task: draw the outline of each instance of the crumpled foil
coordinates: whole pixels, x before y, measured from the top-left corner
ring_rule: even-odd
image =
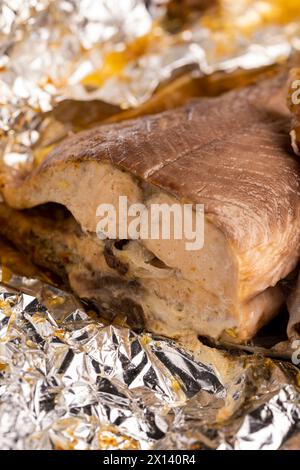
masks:
[[[124,326],[104,325],[100,320],[90,317],[71,295],[36,280],[13,275],[9,286],[2,284],[0,288],[0,449],[97,449],[101,450],[124,449],[278,449],[283,447],[300,448],[300,371],[290,364],[257,356],[241,355],[233,356],[200,344],[192,353],[172,341],[147,334],[136,334]]]
[[[0,449],[269,449],[300,448],[300,371],[290,363],[236,351],[233,355],[198,343],[191,351],[167,339],[135,333],[123,325],[108,325],[88,314],[73,296],[38,280],[13,275],[7,284],[0,284]],[[10,165],[29,163],[42,159],[56,142],[67,134],[117,113],[122,109],[137,106],[149,99],[159,85],[187,68],[203,74],[269,65],[288,56],[292,47],[298,47],[299,16],[295,0],[239,1],[219,0],[223,10],[218,14],[204,13],[200,20],[173,31],[166,12],[168,1],[113,0],[1,0],[0,6],[0,148],[5,163]],[[77,124],[78,114],[88,120]]]
[[[192,69],[201,74],[210,74],[216,71],[230,72],[239,68],[247,70],[272,64],[287,57],[293,46],[299,46],[300,12],[296,0],[242,0],[238,2],[223,0],[211,2],[215,7],[211,13],[209,8],[198,20],[184,24],[175,32],[169,26],[166,0],[40,0],[1,0],[0,5],[0,121],[1,151],[5,163],[11,165],[30,164],[43,158],[57,141],[61,139],[68,133],[99,121],[125,108],[136,107],[150,98],[159,85],[187,69]],[[59,104],[71,101],[75,103],[93,102],[93,106],[72,110],[60,109]],[[82,124],[81,119],[83,115],[87,118]]]

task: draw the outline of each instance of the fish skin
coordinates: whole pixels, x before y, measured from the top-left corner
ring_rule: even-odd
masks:
[[[284,100],[284,85],[286,78],[285,74],[278,78],[265,81],[258,85],[232,91],[218,97],[195,100],[183,107],[155,115],[147,116],[115,124],[106,125],[77,134],[67,139],[50,153],[42,163],[22,184],[30,188],[30,180],[38,179],[39,175],[51,169],[55,171],[61,164],[78,163],[89,160],[107,161],[126,170],[141,179],[160,188],[184,202],[205,204],[206,214],[226,235],[234,243],[244,250],[262,243],[268,236],[266,232],[281,232],[292,224],[298,225],[300,210],[300,168],[290,148],[288,132],[290,125],[290,116]],[[4,188],[4,195],[10,205],[9,187]]]
[[[3,195],[8,205],[17,209],[31,207],[37,204],[34,191],[38,192],[42,184],[46,186],[59,172],[64,178],[70,168],[82,168],[83,162],[108,163],[125,170],[140,180],[158,187],[181,201],[204,204],[207,219],[220,229],[235,252],[234,256],[238,263],[238,275],[237,286],[242,285],[253,297],[276,283],[294,269],[299,259],[300,233],[300,166],[290,147],[289,139],[290,115],[285,103],[285,88],[286,74],[278,78],[264,81],[257,85],[233,91],[216,98],[208,98],[196,100],[181,108],[116,124],[106,125],[71,136],[49,154],[39,167],[22,180],[17,178],[3,187]],[[89,174],[90,184],[97,185],[99,181]],[[79,189],[76,185],[73,196]],[[67,189],[61,192],[66,196]]]

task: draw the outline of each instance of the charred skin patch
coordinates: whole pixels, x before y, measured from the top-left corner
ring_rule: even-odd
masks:
[[[145,324],[143,310],[137,300],[143,291],[137,279],[127,279],[123,276],[128,272],[128,267],[115,257],[114,250],[121,250],[129,242],[125,240],[112,240],[106,242],[105,251],[105,257],[107,265],[115,270],[115,275],[104,273],[95,269],[74,251],[74,246],[68,242],[68,235],[75,235],[78,239],[84,235],[77,224],[68,225],[69,214],[58,206],[48,204],[25,212],[13,210],[2,204],[0,212],[0,220],[2,227],[2,234],[13,241],[14,245],[21,251],[25,253],[32,262],[44,269],[48,269],[58,276],[59,284],[72,289],[69,280],[69,274],[74,267],[82,266],[76,277],[76,281],[81,287],[80,297],[89,299],[102,316],[112,321],[118,316],[124,317],[124,323],[136,330],[143,329]],[[18,229],[16,231],[16,225],[12,221],[17,222]],[[49,226],[49,219],[53,221]]]
[[[67,278],[65,266],[69,259],[69,255],[65,255],[68,259],[64,259],[60,256],[58,254],[54,246],[50,241],[46,239],[42,239],[32,230],[30,230],[27,235],[25,242],[27,246],[25,250],[30,257],[34,263],[47,268],[53,271],[58,275],[59,275],[65,282]],[[67,247],[64,252],[67,253]]]
[[[116,270],[118,274],[123,275],[125,275],[128,271],[128,265],[120,261],[115,255],[113,251],[114,244],[126,243],[124,242],[127,242],[122,240],[114,242],[110,240],[106,240],[105,242],[104,255],[105,260],[108,266],[112,269]],[[117,249],[121,249],[118,246],[117,244],[117,248]]]
[[[134,279],[130,280],[125,279],[119,276],[106,275],[98,271],[91,271],[87,265],[84,270],[76,276],[76,283],[85,287],[81,297],[91,302],[98,311],[100,316],[111,322],[118,318],[124,319],[124,323],[136,331],[145,329],[145,319],[143,309],[138,300],[143,294],[143,290],[138,281]]]
[[[126,298],[121,299],[121,303],[120,308],[126,317],[127,322],[128,326],[135,330],[140,330],[145,329],[145,322],[144,313],[143,309],[140,304],[137,303],[130,298]]]
[[[35,231],[30,229],[20,234],[20,237],[14,237],[13,243],[16,248],[26,255],[27,259],[34,263],[36,265],[46,270],[49,270],[60,278],[66,286],[68,284],[68,278],[66,270],[66,264],[70,263],[67,247],[63,248],[60,253],[56,250],[56,248],[50,239],[41,238]],[[3,232],[3,236],[9,240],[11,239],[9,229]],[[65,252],[65,258],[61,255]]]
[[[132,279],[128,280],[118,276],[104,274],[99,271],[94,271],[88,263],[85,266],[86,271],[84,277],[81,275],[78,276],[78,280],[85,283],[88,288],[92,290],[99,289],[113,288],[118,289],[122,289],[126,290],[136,294],[141,288],[139,283],[136,279]]]
[[[141,331],[145,329],[145,321],[144,312],[142,306],[131,298],[122,296],[114,298],[110,296],[107,296],[105,292],[99,291],[96,295],[92,300],[92,302],[97,308],[101,316],[111,322],[113,322],[117,317],[121,316],[124,320],[124,324],[129,327],[135,331]]]

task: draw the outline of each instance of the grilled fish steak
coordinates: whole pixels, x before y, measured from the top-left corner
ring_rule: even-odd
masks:
[[[116,124],[107,125],[72,136],[49,154],[39,167],[25,177],[17,176],[4,181],[2,192],[6,203],[1,206],[1,232],[29,252],[44,239],[51,254],[46,262],[42,248],[34,254],[36,262],[64,271],[73,290],[82,297],[89,298],[103,310],[129,315],[148,330],[176,338],[200,335],[240,342],[247,341],[279,311],[285,299],[278,283],[294,269],[299,259],[300,221],[300,168],[289,148],[289,113],[285,106],[283,76],[254,86],[227,93],[219,97],[196,100],[181,108]],[[152,203],[201,203],[205,208],[204,247],[198,251],[185,251],[185,240],[99,240],[96,235],[97,220],[96,209],[100,203],[109,203],[118,208],[118,195],[127,196],[129,204],[142,203],[148,207]],[[65,206],[72,215],[58,226],[56,221],[41,222],[40,215],[24,210],[50,202]],[[30,242],[29,231],[37,242]]]

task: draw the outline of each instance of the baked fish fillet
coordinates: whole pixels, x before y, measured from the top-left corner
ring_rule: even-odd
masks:
[[[292,147],[294,151],[297,155],[300,155],[300,92],[300,68],[296,67],[291,69],[289,76],[289,86],[287,98],[287,103],[292,115],[290,134],[291,141]]]
[[[300,150],[300,67],[295,67],[291,69],[289,76],[289,83],[288,98],[287,102],[292,115],[290,134],[292,148],[296,155],[298,155],[298,160],[299,162]],[[288,302],[287,302],[289,314],[289,321],[287,330],[288,336],[291,340],[300,338],[300,276],[298,276],[297,282],[288,298]],[[299,58],[294,62],[299,64]]]
[[[216,98],[199,99],[181,108],[83,132],[67,139],[48,156],[39,167],[25,177],[18,176],[4,181],[2,192],[5,202],[1,208],[0,231],[22,249],[31,253],[36,262],[65,274],[73,290],[81,297],[90,299],[104,311],[133,317],[135,324],[154,332],[176,338],[200,335],[240,342],[247,341],[278,312],[285,300],[279,282],[296,267],[299,257],[300,225],[300,168],[290,149],[289,136],[290,116],[285,106],[284,77],[262,82],[258,85],[225,94]],[[118,207],[118,195],[126,195],[129,203],[160,203],[187,202],[205,204],[204,248],[197,251],[185,251],[185,240],[99,240],[96,235],[96,209],[100,203],[111,203]],[[58,220],[50,215],[41,215],[38,210],[23,211],[50,202],[65,206],[71,214]]]

